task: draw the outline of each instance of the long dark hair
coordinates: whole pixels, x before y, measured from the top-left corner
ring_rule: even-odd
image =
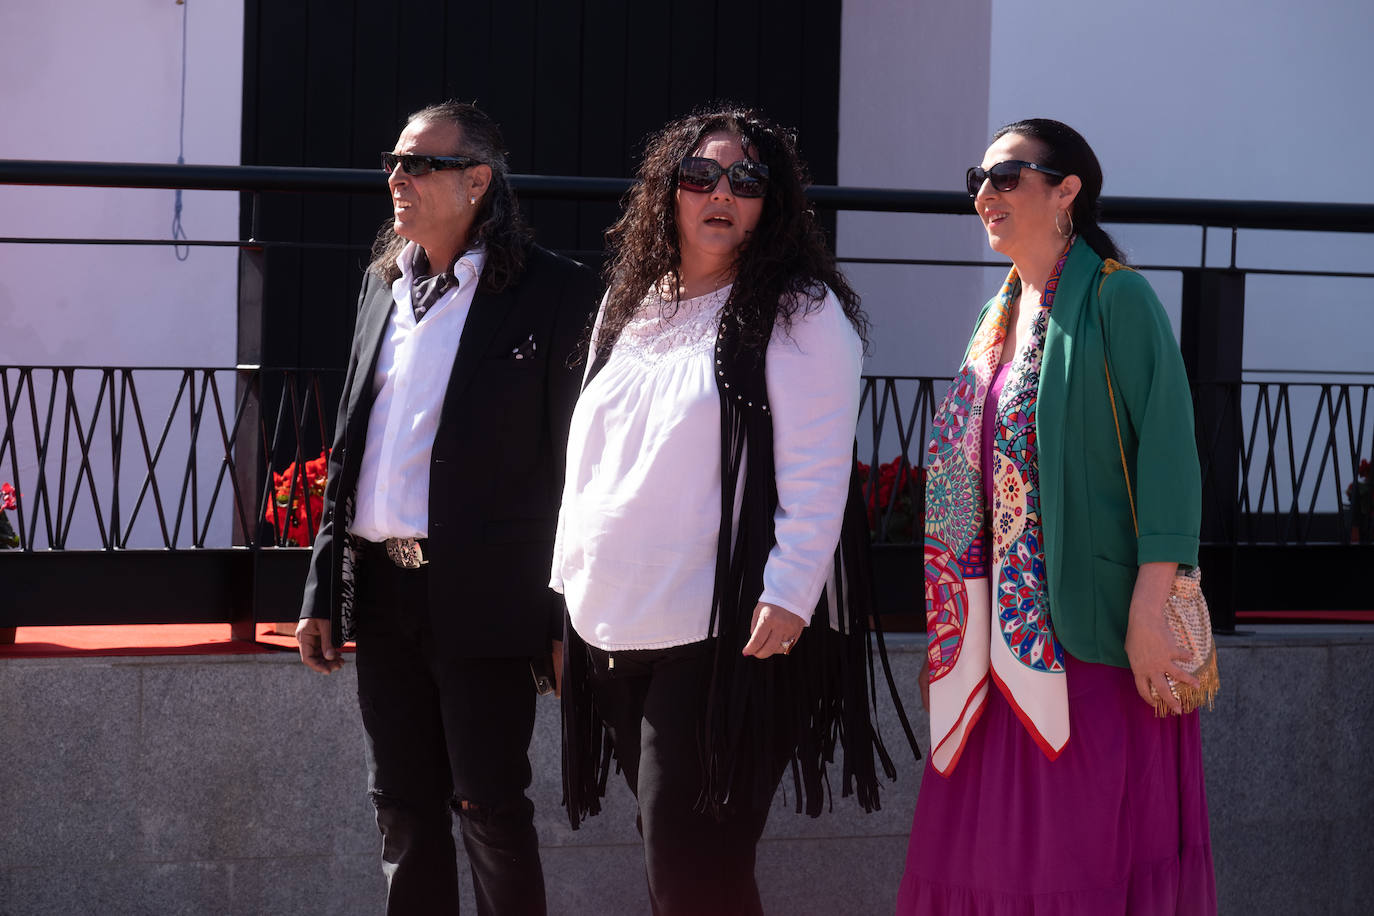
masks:
[[[681,256],[675,217],[676,174],[681,160],[694,152],[707,135],[721,131],[739,136],[748,155],[769,167],[770,174],[759,223],[737,255],[735,279],[727,306],[739,320],[744,345],[763,351],[776,323],[788,330],[797,310],[815,311],[829,286],[849,320],[867,346],[868,323],[858,297],[838,268],[804,192],[810,178],[799,156],[792,135],[754,110],[723,105],[701,110],[673,122],[648,139],[637,182],[625,197],[623,215],[606,233],[608,256],[605,275],[609,292],[596,342],[598,353],[612,346],[647,294],[667,277],[674,292],[679,288]],[[677,292],[665,308],[675,307]]]
[[[482,198],[469,241],[470,245],[484,245],[486,254],[479,288],[496,293],[518,280],[532,234],[525,224],[509,180],[509,169],[500,128],[487,114],[473,104],[450,100],[423,108],[407,117],[407,126],[417,121],[452,123],[460,129],[459,146],[447,154],[472,157],[489,166],[492,173],[491,183]],[[402,274],[395,260],[408,242],[395,234],[392,221],[388,220],[381,228],[373,248],[369,271],[389,284]],[[431,265],[436,271],[448,265]]]
[[[1075,232],[1103,259],[1111,258],[1124,263],[1125,257],[1113,239],[1100,225],[1100,197],[1103,181],[1103,173],[1097,157],[1088,143],[1077,131],[1061,122],[1049,119],[1035,118],[1018,121],[1001,127],[993,135],[993,142],[1010,133],[1037,141],[1043,151],[1039,164],[1080,178],[1082,185],[1070,212]],[[1044,176],[1049,183],[1056,184],[1061,180],[1050,176]]]

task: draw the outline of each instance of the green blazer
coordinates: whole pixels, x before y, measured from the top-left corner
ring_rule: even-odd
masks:
[[[1040,495],[1051,616],[1055,632],[1065,650],[1080,660],[1130,667],[1124,648],[1130,600],[1139,564],[1160,560],[1196,566],[1201,508],[1201,483],[1189,382],[1168,318],[1148,282],[1132,269],[1102,274],[1103,260],[1080,238],[1070,250],[1051,308],[1039,384],[1036,422]],[[1104,371],[1104,354],[1109,364],[1139,522],[1139,538],[1134,530]]]

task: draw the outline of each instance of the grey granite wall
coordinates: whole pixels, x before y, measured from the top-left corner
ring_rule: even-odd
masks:
[[[351,668],[326,680],[285,654],[265,656],[0,660],[0,914],[368,914],[380,912],[383,888],[376,862],[379,843],[366,796],[364,760]],[[1216,710],[1203,718],[1213,839],[1223,913],[1361,912],[1374,894],[1374,868],[1370,868],[1374,745],[1374,630],[1305,630],[1298,634],[1270,628],[1265,635],[1224,638],[1221,661],[1225,686]],[[891,913],[920,774],[890,711],[881,726],[901,770],[879,813],[863,815],[851,799],[835,799],[835,811],[814,820],[795,815],[780,795],[761,850],[758,872],[767,912],[798,914]],[[543,701],[534,741],[536,806],[552,913],[634,914],[647,913],[631,797],[614,781],[605,812],[573,833],[560,808],[556,706]],[[918,736],[927,739],[914,688],[920,642],[900,638],[893,654],[897,677],[912,695]]]

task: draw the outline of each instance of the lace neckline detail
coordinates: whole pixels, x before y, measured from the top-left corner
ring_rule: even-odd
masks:
[[[716,339],[720,311],[729,296],[731,286],[727,285],[708,294],[675,302],[663,300],[655,290],[645,297],[635,317],[628,322],[615,346],[615,353],[627,357],[647,366],[663,366],[711,350]]]

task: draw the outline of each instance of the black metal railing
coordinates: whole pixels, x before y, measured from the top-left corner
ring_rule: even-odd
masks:
[[[21,540],[19,551],[0,551],[9,600],[0,604],[0,627],[56,623],[230,620],[247,633],[253,621],[293,618],[306,551],[281,546],[317,522],[307,496],[297,522],[277,499],[277,490],[309,492],[301,471],[329,440],[341,372],[305,369],[0,366],[4,427],[0,434],[0,481],[13,481],[20,495],[13,517]],[[1361,457],[1374,452],[1369,399],[1373,384],[1241,380],[1239,342],[1225,359],[1214,358],[1220,322],[1243,313],[1245,277],[1251,274],[1371,278],[1374,273],[1239,267],[1236,258],[1238,229],[1273,229],[1369,232],[1374,223],[1374,205],[1106,198],[1103,213],[1110,222],[1176,224],[1201,228],[1198,262],[1146,266],[1183,275],[1183,349],[1192,375],[1204,476],[1204,562],[1225,627],[1236,608],[1368,607],[1368,600],[1329,584],[1354,581],[1354,563],[1369,563],[1368,527],[1352,516],[1343,496]],[[380,177],[370,170],[92,163],[0,160],[0,183],[243,191],[251,240],[4,238],[0,243],[223,246],[241,249],[240,298],[263,284],[263,248],[358,248],[343,243],[259,240],[256,217],[264,194],[376,193]],[[948,380],[926,376],[866,376],[859,429],[861,461],[871,466],[871,515],[878,555],[904,579],[889,591],[900,604],[919,595],[920,470],[932,419]],[[963,193],[813,186],[809,196],[820,208],[965,215],[970,205]],[[513,176],[522,199],[614,202],[630,185],[625,179]],[[843,263],[999,267],[993,260],[845,257]],[[1302,595],[1299,585],[1273,586],[1274,569],[1301,566],[1305,577],[1327,582],[1320,595]],[[1230,229],[1230,257],[1225,267],[1208,266],[1208,229]],[[148,576],[158,585],[131,598],[112,581]],[[884,473],[891,483],[885,500],[878,499]]]
[[[1220,394],[1235,404],[1242,424],[1242,441],[1238,458],[1240,485],[1234,504],[1236,524],[1233,531],[1223,531],[1219,540],[1244,545],[1270,544],[1279,545],[1356,544],[1369,541],[1369,518],[1361,518],[1351,502],[1350,486],[1357,483],[1358,467],[1374,448],[1374,383],[1257,382],[1226,386]],[[1204,460],[1215,462],[1232,459],[1213,450],[1204,455]],[[1199,429],[1200,440],[1213,444],[1219,437]]]
[[[368,169],[332,169],[314,168],[0,159],[0,184],[22,185],[237,191],[249,193],[333,193],[376,194],[380,186],[379,172]],[[1368,233],[1374,225],[1374,205],[1366,204],[1117,196],[1101,198],[1104,222],[1197,226],[1219,228],[1351,232]],[[829,186],[811,186],[807,196],[818,207],[831,210],[967,215],[971,210],[968,196],[963,192]],[[520,174],[510,178],[521,199],[616,202],[632,185],[630,179]],[[165,239],[138,240],[146,244],[187,244]],[[28,238],[8,238],[9,243],[33,241]]]
[[[1374,453],[1374,373],[1368,382],[1350,383],[1273,381],[1192,384],[1195,404],[1220,402],[1228,409],[1210,412],[1195,408],[1197,442],[1204,487],[1204,533],[1201,554],[1217,621],[1224,629],[1234,625],[1236,607],[1253,610],[1369,609],[1369,597],[1358,571],[1374,560],[1372,520],[1353,506],[1352,484],[1358,485],[1359,464]],[[919,564],[909,554],[890,559],[883,554],[920,541],[925,451],[948,379],[914,377],[865,377],[859,423],[860,461],[870,467],[866,496],[883,590],[898,600],[883,602],[889,613],[920,593]],[[1231,480],[1229,489],[1218,485],[1219,480]],[[879,481],[883,464],[887,482]]]
[[[276,491],[308,490],[304,467],[328,444],[343,371],[297,369],[22,366],[0,368],[0,477],[13,484],[18,494],[13,514],[20,551],[107,550],[283,546],[292,500],[279,504]],[[319,519],[308,499],[297,499],[307,527],[314,529]]]
[[[1196,433],[1202,473],[1205,479],[1216,466],[1233,464],[1239,468],[1238,487],[1231,492],[1209,491],[1207,514],[1221,522],[1215,535],[1204,543],[1232,546],[1302,546],[1359,545],[1370,540],[1368,520],[1360,517],[1351,504],[1350,485],[1357,482],[1359,465],[1374,451],[1374,373],[1367,383],[1262,381],[1231,384],[1193,383],[1194,399],[1221,396],[1242,424],[1243,442],[1237,455],[1224,452],[1221,426],[1197,424]],[[864,376],[859,421],[860,461],[873,468],[889,463],[894,479],[921,478],[934,417],[950,380],[942,378],[909,376]],[[893,531],[891,521],[898,494],[887,500],[874,499],[874,544],[907,543],[907,531]]]
[[[28,366],[0,368],[0,479],[14,483],[19,495],[13,517],[21,554],[67,554],[78,574],[61,587],[78,589],[81,558],[93,553],[154,554],[141,560],[146,568],[175,565],[187,552],[222,556],[225,564],[257,567],[259,552],[295,555],[272,560],[290,594],[292,571],[303,572],[303,549],[318,523],[319,502],[309,497],[319,472],[307,473],[331,439],[341,371],[234,368],[144,368]],[[1237,465],[1239,486],[1230,496],[1208,490],[1209,510],[1222,522],[1209,549],[1355,546],[1369,540],[1369,528],[1352,515],[1345,491],[1374,442],[1374,385],[1366,384],[1265,382],[1223,386],[1194,385],[1196,396],[1218,393],[1242,407],[1243,445],[1238,456],[1220,452],[1221,430],[1199,425],[1197,433],[1204,478],[1218,465]],[[925,449],[948,379],[910,376],[864,376],[859,421],[860,461],[869,467],[868,503],[875,544],[906,567],[898,593],[912,595],[919,566],[906,552],[920,543]],[[0,625],[89,621],[92,610],[60,611],[41,594],[56,587],[52,581],[25,596],[23,575],[6,574],[16,601]],[[223,603],[195,585],[185,584],[167,600]],[[272,614],[295,611],[290,600],[274,600]],[[164,615],[145,604],[139,614]]]
[[[7,598],[0,605],[0,627],[100,623],[234,622],[236,634],[251,638],[254,620],[289,620],[297,613],[307,545],[320,520],[321,456],[332,430],[343,371],[299,369],[0,366],[0,479],[13,485],[17,498],[8,515],[19,541],[17,549],[0,551]]]

